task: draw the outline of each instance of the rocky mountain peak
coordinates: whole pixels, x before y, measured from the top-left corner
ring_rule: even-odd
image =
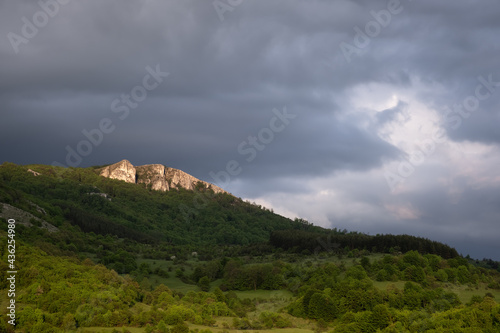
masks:
[[[153,164],[138,166],[134,167],[128,160],[123,160],[119,162],[105,167],[100,170],[100,175],[108,178],[122,180],[129,183],[144,184],[151,185],[152,190],[166,191],[182,188],[189,190],[194,190],[199,183],[206,188],[212,189],[216,193],[228,193],[221,188],[213,184],[199,180],[193,176],[182,171],[159,164]]]
[[[123,160],[119,162],[106,167],[101,171],[100,175],[109,178],[115,179],[122,180],[129,183],[136,183],[136,168],[127,160]]]

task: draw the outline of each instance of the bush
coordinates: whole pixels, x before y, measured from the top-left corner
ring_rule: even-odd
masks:
[[[198,284],[197,284],[200,289],[205,292],[208,292],[210,289],[210,280],[207,276],[203,276],[203,277],[199,279]]]
[[[172,328],[171,328],[170,332],[173,333],[189,333],[189,326],[183,322],[177,324]]]

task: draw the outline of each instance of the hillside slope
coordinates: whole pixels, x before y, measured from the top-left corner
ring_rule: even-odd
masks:
[[[323,229],[300,219],[290,220],[262,207],[246,202],[225,192],[217,192],[203,183],[196,183],[192,189],[171,186],[173,178],[164,178],[170,189],[154,188],[168,171],[162,166],[131,167],[125,162],[113,168],[102,167],[61,169],[42,165],[22,166],[6,163],[0,166],[0,237],[2,244],[15,237],[17,279],[16,290],[18,332],[111,332],[114,327],[142,332],[188,332],[189,328],[203,332],[254,329],[270,332],[311,332],[332,329],[336,332],[416,332],[428,330],[466,332],[474,331],[497,332],[500,326],[500,278],[498,263],[477,262],[458,256],[456,250],[442,243],[408,235],[368,235],[356,232]],[[5,273],[9,268],[7,246],[0,247],[0,267]],[[0,322],[0,332],[14,332],[3,316]],[[16,219],[15,234],[7,231],[8,219]],[[128,178],[120,180],[107,177],[118,170]],[[0,283],[0,293],[7,294],[8,284],[5,278]],[[3,315],[8,304],[2,300]],[[241,300],[238,295],[254,298]]]
[[[89,168],[63,169],[40,165],[21,166],[5,163],[0,168],[0,201],[22,209],[57,226],[67,222],[79,227],[82,231],[105,235],[108,234],[148,243],[163,242],[175,245],[189,244],[193,245],[214,244],[245,244],[267,242],[271,231],[275,230],[304,227],[303,225],[235,197],[223,191],[214,191],[214,187],[201,182],[195,183],[191,178],[175,172],[169,178],[170,191],[152,191],[147,180],[152,179],[154,184],[154,175],[146,178],[147,167],[138,167],[139,183],[132,183],[99,176],[111,168]],[[186,179],[190,181],[191,189],[185,189]],[[108,173],[116,175],[117,167]],[[171,174],[172,170],[165,168],[165,174]],[[43,209],[44,213],[36,210],[35,205]],[[34,170],[37,175],[27,170]]]
[[[0,168],[0,202],[8,205],[9,209],[20,209],[32,215],[24,224],[37,224],[54,229],[61,228],[65,237],[76,238],[75,232],[82,232],[89,237],[93,235],[113,236],[106,246],[119,243],[116,239],[125,239],[134,244],[148,244],[150,256],[164,256],[175,247],[185,247],[187,251],[205,248],[209,254],[214,246],[247,246],[274,247],[293,252],[350,251],[355,249],[390,253],[396,251],[406,252],[412,250],[440,255],[446,258],[458,257],[456,250],[444,244],[426,239],[404,235],[383,235],[371,236],[355,232],[323,229],[301,219],[290,220],[265,208],[242,200],[222,190],[214,189],[213,185],[202,182],[191,176],[160,165],[134,166],[125,160],[107,167],[78,168],[67,169],[41,165],[21,166],[5,162]],[[80,251],[94,252],[83,245]],[[9,217],[0,211],[0,216]],[[63,232],[69,228],[70,232]]]

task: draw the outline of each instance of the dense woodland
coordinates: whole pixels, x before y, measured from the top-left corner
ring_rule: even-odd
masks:
[[[277,330],[291,328],[305,332],[500,332],[500,269],[498,263],[490,259],[477,260],[460,256],[455,249],[436,241],[407,235],[370,235],[344,230],[319,228],[302,219],[290,220],[261,207],[226,194],[203,193],[207,190],[158,192],[145,187],[100,177],[93,168],[62,169],[38,165],[22,166],[6,163],[0,166],[0,201],[33,214],[32,227],[16,224],[16,258],[19,268],[17,287],[17,332],[100,332],[113,327],[116,333],[139,329],[145,332],[230,332],[236,330]],[[8,271],[6,246],[1,246],[0,270]],[[7,220],[1,218],[0,241],[7,243]],[[13,332],[14,328],[1,316],[0,332]],[[57,232],[48,232],[37,217],[58,227]],[[7,280],[1,279],[0,287],[2,294],[6,294]],[[27,171],[29,167],[42,175],[36,176]],[[204,197],[203,205],[195,202]]]
[[[370,236],[365,234],[353,232],[349,233],[335,230],[323,230],[320,232],[315,232],[299,230],[280,230],[271,232],[270,241],[271,245],[289,250],[315,252],[327,250],[330,251],[335,251],[339,253],[362,249],[369,250],[373,252],[391,253],[398,252],[406,252],[414,250],[424,254],[437,254],[445,258],[453,258],[458,256],[457,251],[449,246],[438,242],[419,237],[407,235],[382,235]]]

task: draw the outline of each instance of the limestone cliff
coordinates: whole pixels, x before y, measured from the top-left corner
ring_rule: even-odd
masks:
[[[212,189],[216,193],[228,193],[221,188],[208,182],[202,181],[180,170],[172,168],[159,164],[153,164],[134,167],[128,160],[123,160],[115,164],[107,166],[100,170],[100,175],[109,178],[121,180],[131,183],[144,184],[151,185],[152,190],[166,191],[183,188],[189,190],[194,190],[197,186],[201,186]]]
[[[166,191],[170,190],[169,185],[165,176],[165,166],[158,164],[153,164],[149,165],[140,166],[136,167],[137,183],[151,184],[151,187],[153,190]]]
[[[136,183],[136,168],[127,160],[122,160],[122,161],[106,167],[101,170],[100,175],[109,178],[115,179],[122,180],[129,183]]]

